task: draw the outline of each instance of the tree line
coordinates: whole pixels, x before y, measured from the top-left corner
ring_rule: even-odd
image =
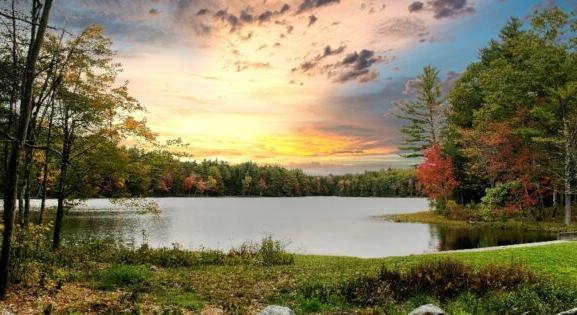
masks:
[[[306,174],[301,170],[272,165],[259,165],[253,162],[234,164],[216,160],[189,161],[165,149],[144,150],[140,148],[119,146],[113,142],[99,143],[98,150],[86,151],[69,165],[68,176],[63,185],[69,199],[143,197],[160,197],[177,196],[182,197],[227,196],[293,197],[310,196],[340,196],[363,197],[420,196],[420,191],[414,169],[387,169],[379,171],[369,171],[359,174],[315,176]],[[58,197],[60,189],[59,184],[60,173],[56,167],[48,171],[47,179],[44,183],[44,160],[32,160],[33,179],[30,183],[31,196],[41,198],[45,192],[47,198]]]
[[[406,155],[423,156],[423,163],[417,168],[417,175],[425,193],[431,198],[437,210],[448,216],[470,214],[477,218],[489,220],[504,217],[528,217],[536,220],[562,216],[568,226],[572,218],[572,205],[577,183],[577,24],[575,12],[570,14],[556,7],[542,12],[535,12],[529,25],[514,17],[503,27],[498,38],[490,41],[479,53],[479,59],[468,66],[446,96],[442,95],[437,69],[427,66],[420,77],[416,101],[401,103],[399,117],[406,121],[401,131],[405,134]]]

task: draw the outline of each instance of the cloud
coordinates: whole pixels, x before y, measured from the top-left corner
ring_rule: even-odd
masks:
[[[151,8],[149,11],[149,15],[151,15],[155,16],[159,14],[159,11],[156,9],[155,8]]]
[[[425,35],[428,31],[425,23],[420,19],[416,17],[396,17],[381,23],[377,25],[376,31],[378,35],[385,36],[391,36],[404,38],[411,37],[417,37]]]
[[[334,82],[342,83],[354,80],[360,83],[365,83],[373,80],[378,77],[378,72],[369,69],[375,64],[381,62],[384,60],[381,56],[376,56],[375,51],[366,49],[349,54],[341,60],[341,62],[332,66],[333,70],[329,71],[329,76],[334,77]]]
[[[323,50],[322,54],[318,54],[313,58],[304,62],[297,68],[293,68],[292,71],[294,72],[299,70],[304,73],[314,68],[325,58],[336,55],[341,54],[347,47],[344,45],[334,49],[328,44]]]
[[[428,2],[428,6],[431,8],[434,13],[434,17],[438,19],[460,16],[460,15],[474,13],[475,11],[474,7],[467,4],[467,0],[433,0]]]
[[[304,0],[298,7],[297,11],[295,12],[298,14],[315,9],[321,7],[340,3],[340,0]]]
[[[237,72],[240,72],[249,69],[264,69],[269,68],[271,67],[270,63],[257,62],[247,61],[236,61],[234,64],[235,67]]]
[[[311,15],[310,14],[309,19],[308,27],[312,26],[318,19],[315,15]]]
[[[421,11],[424,7],[424,3],[420,1],[416,1],[412,3],[411,3],[408,8],[409,12],[416,12]]]

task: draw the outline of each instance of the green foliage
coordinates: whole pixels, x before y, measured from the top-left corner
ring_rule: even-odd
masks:
[[[294,261],[294,255],[288,254],[285,250],[285,246],[279,241],[274,241],[270,235],[262,240],[258,248],[257,255],[257,262],[265,266],[278,265],[283,265],[292,264]]]
[[[141,291],[146,291],[151,289],[154,285],[153,274],[148,266],[140,265],[115,265],[105,270],[100,272],[96,276],[97,287],[101,289],[112,290],[118,288],[126,288],[130,290]]]
[[[441,86],[439,78],[439,72],[436,68],[429,66],[424,67],[422,75],[418,77],[417,90],[417,100],[413,102],[404,102],[399,104],[400,114],[397,116],[408,123],[401,127],[401,131],[404,135],[404,142],[401,149],[407,151],[406,157],[414,157],[423,155],[424,150],[439,142],[439,138],[443,124],[443,114],[441,94]]]
[[[575,175],[577,127],[577,71],[577,52],[572,44],[576,37],[570,26],[575,15],[555,8],[534,13],[530,26],[526,26],[520,19],[512,19],[502,29],[499,38],[491,41],[480,53],[479,60],[469,65],[467,69],[455,83],[448,96],[447,126],[443,146],[455,163],[455,175],[459,185],[455,191],[455,199],[462,204],[480,203],[480,216],[487,220],[496,215],[516,215],[530,213],[537,219],[560,198],[553,195],[568,184],[570,194],[575,194]]]
[[[481,218],[487,221],[491,219],[493,215],[498,214],[498,210],[505,210],[502,212],[514,213],[518,211],[515,204],[517,200],[518,191],[521,187],[520,183],[516,181],[509,181],[504,183],[499,182],[493,187],[487,188],[485,192],[485,196],[481,198],[481,202],[479,206]]]

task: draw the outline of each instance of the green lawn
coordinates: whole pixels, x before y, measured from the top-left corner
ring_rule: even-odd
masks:
[[[219,305],[234,305],[245,310],[273,303],[287,304],[298,307],[299,294],[297,292],[303,285],[314,283],[329,285],[338,283],[350,278],[370,274],[375,274],[385,265],[395,268],[406,268],[424,261],[450,257],[477,267],[492,263],[519,263],[523,264],[538,274],[551,279],[556,283],[577,285],[577,242],[563,243],[533,247],[505,249],[489,251],[407,256],[375,259],[364,259],[349,257],[316,256],[300,255],[296,256],[294,264],[283,266],[206,266],[191,268],[166,269],[159,271],[157,275],[161,282],[169,282],[178,289],[173,294],[178,295],[181,290],[193,292],[204,304]],[[337,310],[340,305],[333,305]],[[163,291],[160,296],[166,296]],[[152,292],[151,297],[157,295]]]

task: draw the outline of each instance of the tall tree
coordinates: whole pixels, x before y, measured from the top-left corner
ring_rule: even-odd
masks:
[[[30,19],[30,39],[24,71],[21,80],[22,84],[20,100],[19,116],[17,122],[16,135],[12,138],[10,154],[7,171],[4,179],[5,183],[4,200],[4,228],[2,246],[2,250],[0,258],[0,299],[5,297],[9,273],[9,261],[14,221],[14,214],[17,196],[18,176],[21,153],[26,144],[33,108],[33,88],[36,75],[36,66],[38,57],[42,47],[53,0],[38,1],[34,0],[32,4]],[[17,19],[13,15],[12,20]]]
[[[409,152],[404,156],[411,157],[417,157],[423,155],[424,150],[439,142],[440,132],[443,125],[443,101],[441,97],[441,85],[439,79],[439,72],[435,67],[427,66],[423,68],[423,73],[417,78],[418,82],[417,87],[417,97],[416,101],[402,102],[399,105],[400,114],[396,115],[401,119],[405,120],[408,123],[400,128],[405,137],[401,149]]]

